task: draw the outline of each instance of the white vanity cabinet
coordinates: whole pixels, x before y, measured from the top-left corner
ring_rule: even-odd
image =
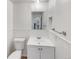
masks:
[[[42,58],[40,59],[55,59],[55,48],[53,47],[42,47],[41,56]]]
[[[37,49],[39,48],[35,46],[29,46],[31,45],[27,46],[27,59],[39,59],[40,55],[39,57],[39,52],[41,52]]]
[[[27,48],[27,58],[30,59],[55,59],[54,50],[55,48],[54,47],[46,46],[40,46],[28,45]]]

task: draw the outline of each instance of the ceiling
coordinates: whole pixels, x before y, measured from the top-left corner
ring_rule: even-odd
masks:
[[[33,2],[38,1],[36,0],[10,0],[13,2]],[[49,0],[39,0],[41,2],[49,2]]]

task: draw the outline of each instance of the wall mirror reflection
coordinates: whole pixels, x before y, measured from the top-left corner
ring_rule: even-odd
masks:
[[[43,18],[43,12],[32,12],[32,29],[37,30],[42,30],[43,28],[42,22]]]

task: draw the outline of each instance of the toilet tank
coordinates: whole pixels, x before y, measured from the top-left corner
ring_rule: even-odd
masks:
[[[14,41],[14,46],[16,50],[20,50],[24,49],[25,38],[15,38]]]

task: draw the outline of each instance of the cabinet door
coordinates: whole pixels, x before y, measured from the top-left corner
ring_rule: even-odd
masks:
[[[41,59],[54,59],[55,55],[54,54],[54,48],[50,47],[42,47],[41,55]]]
[[[39,50],[39,48],[35,46],[28,46],[27,51],[27,55],[28,59],[40,59]]]

